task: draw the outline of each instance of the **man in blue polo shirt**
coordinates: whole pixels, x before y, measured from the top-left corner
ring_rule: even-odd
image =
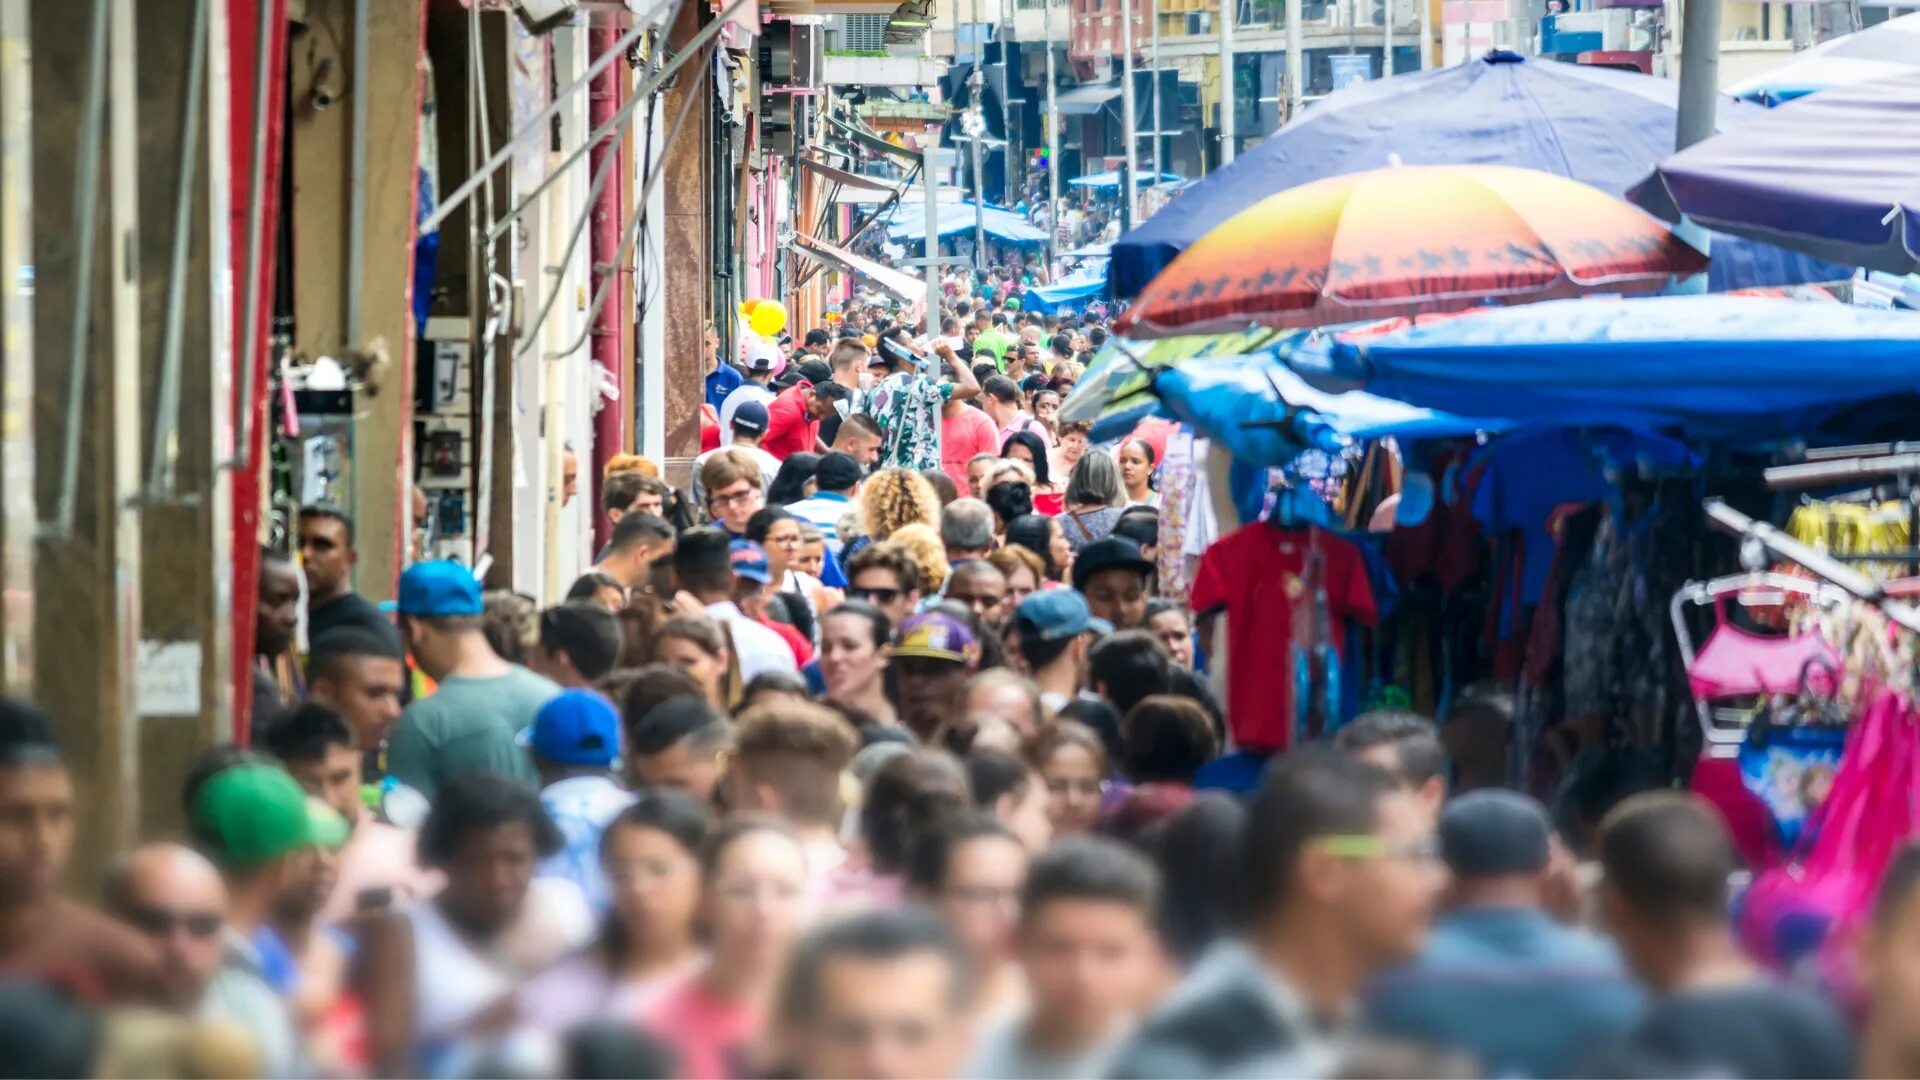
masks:
[[[402,636],[416,665],[439,685],[433,694],[412,702],[402,714],[388,742],[388,774],[431,799],[443,784],[462,774],[484,771],[501,774],[535,787],[538,779],[531,761],[516,739],[520,730],[532,723],[538,708],[560,691],[556,683],[498,656],[482,632],[483,609],[479,584],[470,569],[447,559],[413,564],[401,577],[396,605]]]
[[[790,504],[785,508],[792,514],[815,525],[820,531],[830,555],[838,556],[842,546],[837,531],[838,520],[851,509],[851,500],[857,496],[863,475],[862,467],[851,455],[837,451],[824,454],[818,464],[815,475],[816,495]]]

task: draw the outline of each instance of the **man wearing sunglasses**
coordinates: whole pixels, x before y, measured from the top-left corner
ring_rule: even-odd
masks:
[[[225,957],[222,933],[227,921],[228,894],[218,871],[205,857],[181,845],[159,842],[133,850],[110,868],[103,895],[107,911],[136,929],[154,946],[160,960],[160,976],[165,1002],[171,1008],[190,1013],[198,1010]]]

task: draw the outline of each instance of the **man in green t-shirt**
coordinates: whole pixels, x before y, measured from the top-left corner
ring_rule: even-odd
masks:
[[[532,722],[539,707],[560,691],[556,683],[499,657],[482,633],[483,609],[479,585],[469,568],[448,560],[415,563],[401,577],[397,605],[402,636],[416,665],[439,684],[435,692],[408,705],[389,739],[388,774],[431,799],[442,785],[459,775],[482,771],[501,774],[537,787],[537,775],[530,759],[516,738]]]

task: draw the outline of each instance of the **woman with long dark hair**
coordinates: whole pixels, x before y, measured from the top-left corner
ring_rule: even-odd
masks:
[[[1061,487],[1050,477],[1050,456],[1044,440],[1035,432],[1024,430],[1010,434],[1002,448],[1002,458],[1024,463],[1032,470],[1034,477],[1032,490],[1035,512],[1050,516],[1056,515],[1064,509],[1064,498]]]
[[[770,507],[782,507],[812,496],[815,492],[814,481],[821,455],[804,451],[790,454],[782,463],[766,493],[765,504]]]
[[[520,990],[517,1003],[520,1020],[529,1027],[558,1034],[589,1020],[632,1017],[662,990],[695,971],[701,955],[695,922],[701,905],[700,853],[713,824],[707,806],[686,792],[662,790],[644,793],[607,826],[600,843],[601,864],[612,892],[612,906],[597,942],[528,981]]]

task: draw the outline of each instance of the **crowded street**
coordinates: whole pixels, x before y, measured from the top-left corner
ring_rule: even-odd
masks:
[[[127,1078],[961,1078],[1920,1077],[1920,17],[1882,4],[1740,0],[1003,0],[457,0],[0,0],[0,1076]]]

